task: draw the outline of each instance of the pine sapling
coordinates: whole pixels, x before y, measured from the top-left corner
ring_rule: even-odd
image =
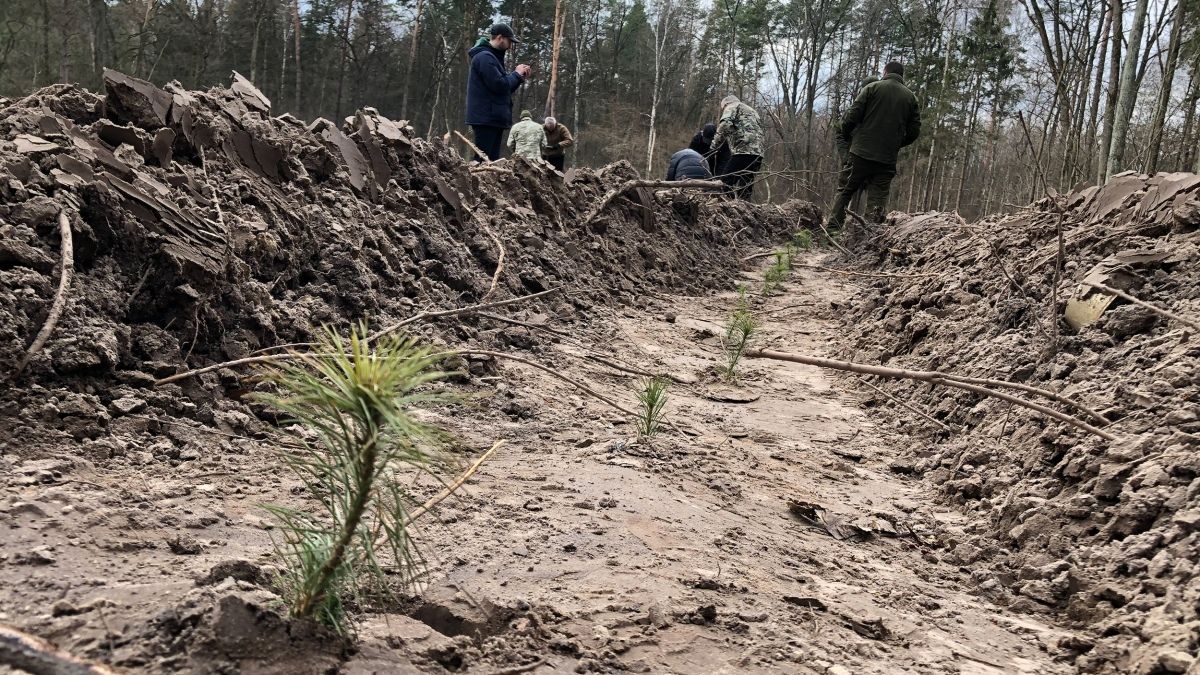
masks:
[[[651,438],[656,435],[665,416],[665,405],[667,401],[667,392],[670,382],[668,377],[661,375],[656,375],[644,380],[638,396],[640,407],[637,422],[638,438]]]
[[[281,455],[285,463],[303,482],[307,494],[320,504],[314,513],[275,505],[266,507],[281,523],[282,540],[275,545],[283,569],[280,580],[294,616],[312,618],[343,633],[347,629],[343,600],[359,593],[371,583],[386,588],[382,558],[387,557],[390,575],[406,587],[415,582],[420,570],[420,559],[409,533],[407,514],[414,503],[403,487],[401,472],[428,471],[437,456],[424,446],[438,431],[414,420],[411,409],[438,397],[416,392],[420,386],[443,377],[428,350],[403,337],[387,337],[369,344],[364,326],[352,331],[348,341],[329,329],[314,353],[297,353],[294,360],[268,370],[266,376],[276,392],[258,397],[290,418],[287,430],[293,441]]]
[[[811,249],[813,244],[813,236],[811,231],[806,228],[802,228],[794,233],[792,243],[797,250],[806,251]]]
[[[720,369],[721,374],[729,381],[736,379],[736,369],[753,336],[757,333],[758,325],[745,300],[744,294],[742,294],[737,307],[731,315],[727,324],[724,342],[724,347],[726,362]]]

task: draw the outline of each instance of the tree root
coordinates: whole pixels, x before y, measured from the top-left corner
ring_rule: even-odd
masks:
[[[58,217],[60,233],[61,265],[59,284],[46,320],[41,329],[19,363],[11,378],[15,380],[23,371],[30,361],[45,345],[53,331],[65,307],[68,293],[74,274],[73,242],[70,223],[65,210],[60,210]]]
[[[975,378],[963,378],[933,371],[915,371],[862,364],[798,354],[793,354],[763,350],[749,350],[744,355],[751,358],[764,358],[794,362],[819,367],[884,377],[924,381],[939,385],[961,389],[1007,401],[1038,412],[1081,429],[1110,441],[1116,440],[1116,436],[1076,418],[1043,405],[1008,394],[971,383],[975,381],[988,381]],[[1016,383],[1003,383],[1007,386],[1014,387]],[[1045,390],[1034,390],[1040,393]]]
[[[118,675],[116,671],[102,664],[80,658],[59,650],[46,641],[8,626],[0,625],[0,665],[9,666],[34,675]]]

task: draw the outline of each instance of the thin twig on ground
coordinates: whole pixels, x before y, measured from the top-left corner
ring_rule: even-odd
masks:
[[[0,664],[13,667],[22,672],[51,675],[117,675],[117,671],[111,669],[103,664],[83,659],[59,650],[47,641],[9,626],[0,624]]]
[[[634,416],[633,412],[583,384],[558,372],[554,369],[531,360],[502,352],[472,349],[459,349],[433,353],[434,357],[477,355],[484,355],[523,363],[566,382],[623,413]],[[285,353],[254,356],[187,371],[156,380],[155,385],[160,386],[217,370],[256,364],[291,360],[312,355],[308,352],[287,352]]]
[[[1131,303],[1145,308],[1155,312],[1165,317],[1179,322],[1189,326],[1200,331],[1200,323],[1195,320],[1184,317],[1140,299],[1124,291],[1099,283],[1085,281],[1084,284],[1098,290],[1121,298]]]
[[[480,310],[510,305],[554,294],[562,290],[561,286],[546,291],[495,302],[483,303],[455,309],[430,312],[422,312],[383,329],[369,336],[367,341],[374,341],[407,325],[415,322],[429,319],[460,315],[475,312]]]
[[[423,320],[474,313],[479,312],[479,310],[505,306],[546,296],[563,289],[560,287],[536,293],[505,300],[477,304],[450,310],[431,312],[421,312],[386,328],[368,337],[368,341],[375,340],[408,324]],[[307,342],[276,345],[258,350],[252,354],[260,354],[273,351],[291,349],[313,347],[315,343]],[[239,364],[234,362],[228,362],[235,365]]]
[[[836,241],[820,220],[818,220],[817,223],[822,232],[825,236],[827,241],[832,245],[844,253],[848,256],[852,255],[849,250]]]
[[[957,379],[951,379],[950,375],[933,371],[915,371],[879,366],[874,366],[819,357],[762,350],[752,350],[745,353],[747,357],[788,361],[825,368],[885,377],[923,381],[961,389],[1011,402],[1036,411],[1096,435],[1110,441],[1117,439],[1114,435],[1091,425],[1086,422],[1043,405],[1015,396]]]
[[[500,440],[492,445],[490,449],[485,452],[479,457],[456,479],[422,505],[409,513],[404,523],[405,527],[411,524],[433,508],[442,501],[449,497],[471,478],[478,470],[506,441]]]
[[[547,373],[569,384],[603,402],[617,410],[631,416],[637,416],[634,412],[626,408],[579,382],[566,376],[554,369],[532,360],[506,353],[487,350],[467,349],[459,349],[435,353],[431,356],[449,356],[484,355],[513,361],[524,364]]]
[[[65,209],[59,211],[58,217],[60,237],[61,264],[59,284],[45,322],[11,376],[15,380],[23,371],[30,361],[45,345],[57,324],[65,307],[68,293],[73,278],[74,270],[73,243],[70,222]]]
[[[483,164],[487,164],[491,161],[488,155],[485,153],[476,145],[457,130],[452,131],[458,138],[469,146],[476,154],[476,155]]]
[[[857,381],[889,399],[893,402],[905,408],[948,432],[954,432],[949,426],[926,413],[915,406],[901,399],[878,387],[862,377],[855,377]]]
[[[487,234],[491,238],[498,250],[498,257],[497,266],[492,279],[491,285],[487,293],[483,296],[482,300],[487,300],[497,289],[500,277],[503,272],[506,252],[502,242],[492,229],[481,219],[478,220]]]
[[[523,665],[506,668],[492,672],[488,675],[518,675],[535,670],[548,663],[545,657],[531,663]]]
[[[637,179],[627,181],[621,185],[609,191],[581,222],[581,227],[587,227],[605,209],[618,198],[629,191],[640,188],[699,188],[722,189],[726,187],[721,181],[696,179],[675,181]]]

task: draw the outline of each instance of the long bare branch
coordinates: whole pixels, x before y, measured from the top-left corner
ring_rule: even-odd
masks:
[[[765,358],[793,362],[825,368],[891,378],[917,380],[965,390],[1007,401],[1033,410],[1091,433],[1107,440],[1117,440],[1114,435],[1076,418],[1032,401],[957,379],[953,379],[947,374],[931,371],[917,371],[862,364],[819,357],[762,350],[750,350],[745,355],[752,358]]]

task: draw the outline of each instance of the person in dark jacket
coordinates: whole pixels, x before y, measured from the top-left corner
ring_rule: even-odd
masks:
[[[490,40],[484,44],[478,44],[468,52],[471,58],[467,87],[466,123],[472,127],[477,147],[488,155],[487,159],[496,160],[501,156],[504,131],[512,126],[512,110],[511,95],[525,80],[530,72],[530,66],[523,64],[517,65],[513,72],[506,71],[504,65],[505,52],[513,45],[520,42],[507,24],[494,24],[490,29]]]
[[[847,206],[857,191],[865,188],[867,195],[867,219],[876,223],[882,222],[887,204],[891,182],[895,175],[899,150],[917,140],[921,126],[919,105],[915,96],[903,82],[903,64],[891,62],[885,66],[882,79],[863,88],[842,120],[842,132],[850,142],[848,165],[850,169],[845,182],[838,191],[828,223],[831,228],[842,227]]]
[[[728,143],[723,143],[717,148],[711,148],[712,140],[716,132],[716,125],[708,122],[702,129],[694,135],[688,147],[705,157],[711,173],[716,176],[719,170],[728,162],[730,155]]]
[[[689,147],[675,153],[671,156],[666,176],[666,181],[673,181],[693,179],[702,179],[707,180],[712,179],[712,174],[705,158],[697,151]]]

